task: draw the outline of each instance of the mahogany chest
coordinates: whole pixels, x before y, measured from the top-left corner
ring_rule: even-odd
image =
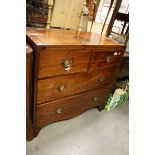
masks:
[[[72,118],[86,111],[91,108],[97,107],[100,112],[104,107],[107,99],[118,75],[120,69],[120,65],[124,52],[125,47],[117,42],[106,37],[100,35],[96,33],[84,32],[79,32],[72,30],[44,29],[45,28],[27,28],[27,41],[33,49],[33,87],[32,91],[33,115],[33,137],[36,137],[42,127],[53,122]]]

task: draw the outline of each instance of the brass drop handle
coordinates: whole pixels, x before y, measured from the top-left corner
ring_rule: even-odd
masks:
[[[111,60],[111,56],[109,56],[106,58],[106,62],[110,62]]]
[[[98,99],[99,98],[95,96],[93,99],[93,100],[95,103]]]
[[[66,85],[61,85],[57,88],[58,90],[58,91],[62,92],[66,89]]]
[[[62,109],[60,108],[59,108],[55,111],[59,114],[62,113]]]
[[[62,63],[63,63],[64,67],[64,68],[68,68],[71,67],[73,62],[72,63],[72,59],[64,59]]]
[[[103,76],[99,78],[99,81],[102,82],[105,80],[105,77]]]

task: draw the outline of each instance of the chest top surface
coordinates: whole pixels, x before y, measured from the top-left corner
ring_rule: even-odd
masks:
[[[100,34],[92,32],[79,32],[75,30],[68,30],[52,29],[38,28],[34,28],[28,27],[26,30],[27,37],[36,45],[39,46],[58,46],[62,45],[63,46],[67,45],[68,46],[72,45],[91,46],[107,46],[122,47],[123,45],[118,42],[111,39],[107,37],[103,36],[100,35]]]

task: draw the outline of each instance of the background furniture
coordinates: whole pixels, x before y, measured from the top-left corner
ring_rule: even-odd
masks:
[[[90,32],[91,30],[96,17],[97,11],[99,6],[100,0],[86,0],[89,11],[89,16],[88,14],[89,21],[91,21],[90,31],[89,29]]]
[[[108,17],[111,11],[114,1],[115,0],[111,0],[109,8],[106,16],[104,22],[101,32],[101,36],[102,34],[104,29],[107,21],[108,19]]]
[[[37,28],[27,28],[27,40],[29,44],[33,47],[34,56],[33,79],[33,90],[32,94],[33,100],[33,126],[34,132],[33,137],[37,136],[41,128],[48,124],[58,121],[72,118],[82,113],[91,108],[97,107],[100,111],[103,109],[107,99],[118,75],[119,74],[120,64],[123,57],[125,47],[117,42],[112,40],[108,38],[95,33],[83,32],[72,30],[49,29]]]
[[[47,20],[48,14],[48,0],[26,0],[26,26],[31,27],[46,27]]]
[[[118,81],[127,78],[129,79],[129,48],[128,50],[129,42],[129,13],[125,13],[119,12],[122,4],[122,0],[117,0],[116,3],[116,5],[113,12],[108,28],[106,34],[106,36],[111,38],[127,46],[127,47],[124,54],[121,64],[120,73],[118,77]],[[114,23],[118,21],[121,22],[121,27],[119,27],[120,30],[116,32],[114,29],[116,27]]]
[[[81,30],[83,19],[83,8],[86,4],[85,5],[85,0],[77,0],[79,1],[71,0],[49,0],[48,3],[48,19],[46,28],[54,27],[57,28],[73,29],[77,30],[79,29]]]
[[[78,24],[79,26],[80,20],[80,16],[81,18],[80,14],[81,14],[84,2],[84,0],[77,0],[79,1],[71,0],[58,0],[60,1],[55,1],[55,2],[52,15],[50,25],[52,27],[59,27],[68,28],[77,29]]]
[[[79,1],[71,0],[27,0],[26,3],[26,17],[27,27],[44,27],[49,28],[53,27],[57,28],[74,29],[78,29],[84,31],[86,31],[87,27],[87,13],[84,12],[86,5],[85,0],[77,0]]]
[[[129,13],[125,13],[119,12],[122,1],[123,0],[118,0],[116,3],[116,5],[113,12],[108,28],[106,34],[106,36],[110,36],[114,39],[126,45],[128,41],[129,37]],[[116,21],[120,21],[122,23],[119,31],[117,31],[117,32],[113,30],[114,28],[115,26],[116,28],[115,23]]]
[[[122,13],[118,12],[116,15],[115,21],[118,20],[116,21],[120,21],[122,22],[119,32],[114,31],[113,28],[115,27],[115,23],[113,26],[111,30],[108,31],[110,31],[108,35],[110,35],[108,36],[112,35],[112,38],[118,41],[124,43],[122,44],[127,44],[129,37],[129,13],[127,14]]]
[[[95,19],[99,5],[99,4],[101,0],[86,0],[87,5],[89,10],[89,14],[88,17],[90,21],[94,22],[95,20]]]

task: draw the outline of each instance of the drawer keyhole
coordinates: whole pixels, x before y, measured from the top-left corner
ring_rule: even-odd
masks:
[[[102,82],[105,80],[105,77],[103,76],[99,78],[99,81]]]
[[[94,102],[98,101],[98,97],[95,96],[93,99]]]
[[[59,108],[55,111],[59,114],[63,113],[62,112],[62,109],[60,108]]]
[[[106,62],[108,62],[108,64],[111,60],[111,56],[109,56],[106,58]]]
[[[65,88],[66,90],[66,85],[61,85],[57,88],[59,92],[64,92]]]

